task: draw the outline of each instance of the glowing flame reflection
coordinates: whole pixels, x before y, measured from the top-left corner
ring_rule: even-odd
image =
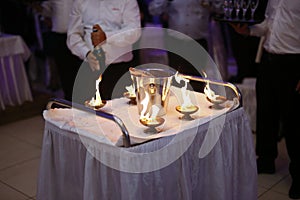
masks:
[[[89,105],[92,106],[100,106],[102,105],[102,101],[99,90],[99,83],[100,83],[102,79],[102,75],[100,75],[98,79],[96,81],[96,90],[95,97],[94,97],[89,101]]]

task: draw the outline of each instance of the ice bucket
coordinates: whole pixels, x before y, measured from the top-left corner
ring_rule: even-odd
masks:
[[[136,98],[139,115],[142,117],[145,116],[149,117],[162,116],[166,114],[167,110],[170,92],[170,87],[172,83],[172,80],[174,76],[176,71],[169,67],[164,65],[159,64],[155,64],[151,65],[147,64],[146,65],[142,65],[133,69],[137,70],[141,70],[136,73],[131,73],[136,90]]]

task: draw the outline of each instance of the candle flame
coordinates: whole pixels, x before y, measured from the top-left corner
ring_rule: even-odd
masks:
[[[129,86],[125,86],[126,90],[127,90],[130,97],[135,97],[136,96],[135,91],[136,90],[135,87],[134,83],[131,83],[133,84]],[[131,78],[133,82],[133,78],[133,77],[131,74]]]
[[[179,73],[177,71],[175,75],[175,79],[179,84],[182,81],[184,81],[184,85],[181,89],[182,99],[183,97],[183,102],[181,106],[182,109],[193,107],[194,107],[194,106],[191,101],[190,97],[189,92],[187,89],[187,84],[189,81],[189,80],[184,78],[177,74]]]
[[[140,116],[140,120],[144,122],[146,123],[144,124],[156,124],[158,123],[157,118],[157,116],[159,112],[160,108],[158,106],[154,105],[151,106],[151,116],[149,111],[147,114],[147,109],[150,98],[150,94],[149,96],[148,92],[145,92],[145,98],[141,101],[142,109]]]
[[[168,82],[165,84],[163,84],[162,95],[162,101],[165,101],[168,95],[171,85],[171,81],[172,77],[169,77],[166,81]]]
[[[96,81],[96,90],[95,97],[92,98],[89,103],[91,106],[100,106],[102,103],[102,101],[99,90],[99,83],[100,83],[102,79],[102,75],[101,73],[99,77]]]
[[[209,85],[209,81],[207,81],[207,83],[204,89],[204,92],[207,97],[208,98],[213,101],[216,101],[219,96],[220,98],[220,95],[216,95],[214,91],[211,89]],[[201,72],[203,73],[205,78],[207,78],[207,74],[203,71]]]
[[[140,119],[148,118],[149,114],[148,116],[148,113],[146,114],[147,109],[150,97],[149,99],[149,95],[148,92],[145,92],[145,98],[141,101],[142,109],[141,113],[140,114]]]
[[[220,98],[220,95],[216,95],[214,91],[212,90],[211,89],[209,85],[209,83],[207,83],[204,89],[204,92],[209,99],[215,101],[216,101],[219,96]]]
[[[126,90],[127,90],[130,97],[135,97],[136,96],[135,91],[135,87],[133,84],[129,86],[125,86]]]

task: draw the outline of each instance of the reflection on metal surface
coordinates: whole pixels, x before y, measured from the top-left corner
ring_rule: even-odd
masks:
[[[129,133],[125,125],[122,120],[118,117],[114,115],[100,110],[96,110],[96,111],[87,107],[83,105],[68,101],[64,99],[54,98],[52,99],[50,99],[46,107],[48,111],[49,110],[53,108],[51,107],[54,105],[66,108],[73,108],[90,113],[95,114],[100,117],[102,117],[110,120],[115,122],[120,128],[123,134],[123,143],[124,147],[129,147],[131,146]]]
[[[196,106],[193,105],[191,106],[184,107],[180,106],[176,106],[176,111],[177,111],[182,114],[183,114],[182,118],[181,116],[180,119],[189,121],[195,119],[191,117],[191,113],[192,114],[198,111],[199,108]]]
[[[156,116],[162,116],[167,113],[167,109],[170,91],[171,84],[174,73],[175,72],[165,67],[160,66],[156,65],[154,66],[144,66],[144,68],[131,68],[130,71],[131,75],[132,75],[136,90],[136,98],[138,109],[139,115],[143,117],[152,113],[152,109],[155,105],[159,110]]]
[[[204,78],[196,76],[192,76],[183,74],[179,74],[179,76],[180,76],[187,79],[201,82],[213,84],[230,88],[235,94],[237,99],[238,99],[240,107],[241,105],[242,107],[242,96],[239,90],[234,84],[227,82],[218,81],[209,79],[208,78]]]
[[[136,99],[136,95],[129,92],[125,92],[124,95],[124,97],[128,98],[130,101],[127,103],[131,105],[136,105],[137,104]]]
[[[147,129],[143,131],[146,133],[153,134],[158,133],[158,130],[155,128],[163,124],[166,121],[163,118],[159,117],[153,117],[155,118],[141,119],[140,118],[140,123],[144,125],[145,126],[150,127]]]

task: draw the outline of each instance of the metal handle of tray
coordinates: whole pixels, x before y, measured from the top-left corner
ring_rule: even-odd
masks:
[[[239,107],[243,106],[242,105],[242,96],[240,90],[233,84],[229,82],[226,82],[214,80],[209,79],[197,76],[186,75],[184,74],[179,74],[181,77],[187,79],[201,82],[208,83],[212,84],[219,85],[226,87],[228,87],[233,90],[239,102]]]
[[[53,105],[54,104],[55,104],[62,107],[69,108],[74,108],[90,113],[96,113],[97,116],[105,118],[110,120],[116,123],[120,128],[123,134],[123,143],[124,147],[129,147],[131,146],[129,133],[125,125],[122,120],[118,117],[112,114],[99,110],[93,110],[83,105],[77,103],[71,102],[67,100],[58,98],[53,98],[49,100],[47,104],[47,110],[51,109]]]

